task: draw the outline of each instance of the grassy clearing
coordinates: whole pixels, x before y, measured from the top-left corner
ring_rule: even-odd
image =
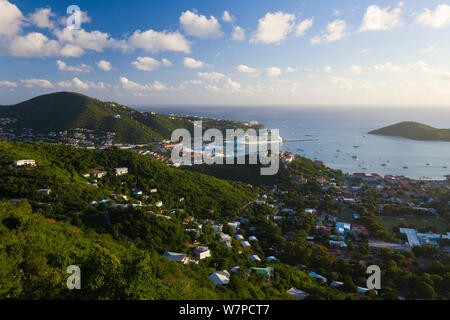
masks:
[[[400,216],[396,217],[378,217],[388,230],[391,231],[393,227],[398,225],[402,222],[406,223],[407,227],[414,228],[434,227],[437,232],[444,233],[450,230],[450,226],[445,220],[432,217],[417,217]]]

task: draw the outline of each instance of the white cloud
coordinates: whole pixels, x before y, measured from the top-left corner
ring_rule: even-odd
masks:
[[[360,53],[363,54],[370,52],[370,49],[368,48],[364,48],[360,50]]]
[[[89,89],[89,85],[78,78],[76,77],[72,79],[72,81],[74,85],[77,89],[83,90],[87,90]]]
[[[270,67],[265,70],[265,75],[269,77],[276,77],[281,75],[282,73],[281,69],[277,67]]]
[[[101,60],[96,63],[96,64],[98,68],[104,71],[110,71],[112,70],[112,66],[111,63],[105,60]]]
[[[286,73],[290,73],[298,71],[298,69],[296,68],[291,67],[287,67],[285,71]]]
[[[152,90],[159,91],[166,90],[167,86],[159,81],[154,81],[153,84],[141,84],[134,82],[130,80],[125,77],[120,77],[120,82],[123,88],[127,90],[134,91],[148,91]]]
[[[168,31],[158,32],[153,30],[149,30],[142,32],[140,30],[136,30],[130,38],[129,37],[128,43],[134,48],[142,49],[151,52],[173,51],[178,52],[190,53],[190,43],[182,34],[177,31],[172,33],[166,32]]]
[[[83,63],[82,63],[78,66],[73,66],[67,65],[64,61],[60,60],[57,60],[56,63],[60,71],[65,71],[79,73],[83,73],[90,72],[90,70],[91,68],[87,65]]]
[[[157,80],[153,82],[152,87],[154,90],[159,91],[166,90],[167,88],[167,86],[159,81],[158,82]]]
[[[349,71],[354,75],[360,75],[362,73],[363,69],[361,66],[357,65],[353,65],[351,66]]]
[[[15,82],[8,81],[6,80],[2,80],[4,81],[0,81],[0,87],[12,88],[16,88],[17,87],[17,83]]]
[[[429,67],[427,62],[423,61],[417,61],[415,65],[419,68],[422,72],[434,75],[435,76],[439,77],[446,80],[450,80],[450,72],[445,70],[434,69]]]
[[[226,83],[225,88],[232,92],[239,92],[241,90],[241,86],[240,83],[233,81],[229,78],[228,78]]]
[[[55,14],[51,12],[51,8],[41,8],[36,10],[32,15],[31,13],[29,17],[31,21],[31,22],[40,28],[47,28],[52,29],[54,26],[54,22],[49,19],[54,16],[55,16]]]
[[[427,54],[432,53],[436,51],[436,48],[435,47],[431,45],[431,46],[428,47],[420,50],[419,52],[422,54]]]
[[[369,31],[384,30],[388,30],[402,25],[402,21],[401,17],[402,11],[402,5],[400,2],[399,6],[390,10],[390,7],[380,8],[379,6],[373,5],[369,6],[367,9],[359,30],[359,32]]]
[[[24,24],[24,18],[22,13],[17,7],[17,6],[5,0],[0,0],[0,35],[4,35],[9,36],[14,35],[20,32],[22,27]]]
[[[85,50],[78,46],[70,44],[65,44],[61,49],[60,53],[62,56],[71,57],[78,57],[82,56],[85,52]]]
[[[105,33],[97,30],[89,32],[82,29],[78,30],[65,28],[61,30],[55,30],[54,32],[60,43],[67,44],[86,50],[92,50],[97,52],[101,52],[106,48],[118,48],[125,49],[128,47],[124,41],[118,41],[110,37],[109,33]]]
[[[284,13],[280,11],[273,13],[266,13],[266,15],[258,20],[258,24],[257,31],[253,35],[250,41],[252,43],[258,43],[260,42],[266,44],[274,43],[278,44],[285,40],[288,35],[293,30],[295,22],[295,15],[291,14]]]
[[[147,90],[151,88],[147,85],[142,85],[137,83],[130,80],[125,77],[120,77],[120,82],[123,88],[129,90]]]
[[[320,36],[316,36],[312,38],[310,40],[312,44],[315,44],[323,42],[331,42],[343,39],[344,38],[349,34],[347,31],[347,25],[345,21],[343,20],[335,20],[329,23],[328,24],[326,30],[320,38]]]
[[[163,65],[169,67],[167,66],[171,66],[173,65],[171,61],[165,58],[164,57],[161,61]]]
[[[232,40],[237,41],[244,41],[246,37],[245,32],[246,31],[239,26],[235,26],[233,29],[232,36]]]
[[[138,57],[135,62],[134,60],[132,63],[137,69],[145,71],[152,71],[156,69],[160,66],[161,63],[157,60],[151,57]]]
[[[53,84],[49,81],[45,79],[22,79],[21,81],[20,79],[21,84],[28,88],[30,88],[36,86],[44,88],[52,88],[53,86]]]
[[[296,36],[304,36],[305,32],[312,27],[313,23],[313,18],[309,18],[302,21],[296,26],[295,35]]]
[[[353,90],[353,84],[354,82],[350,79],[342,77],[332,76],[330,78],[331,82],[337,86],[340,90],[351,91]]]
[[[259,71],[257,69],[249,67],[246,65],[241,64],[241,65],[236,66],[233,70],[234,73],[247,75],[250,76],[255,76],[259,75]]]
[[[83,81],[77,77],[74,77],[73,79],[56,83],[56,87],[65,89],[69,89],[76,88],[77,90],[81,90],[86,91],[92,89],[100,90],[105,89],[105,84],[102,82],[95,83],[91,81]]]
[[[33,32],[23,36],[18,36],[12,39],[8,46],[10,52],[13,56],[24,57],[40,57],[58,55],[60,51],[59,43],[55,40],[51,40],[46,36],[40,33]]]
[[[209,19],[203,15],[199,15],[194,12],[188,10],[181,13],[180,20],[180,24],[185,34],[203,39],[212,39],[217,38],[222,36],[221,26],[216,18],[211,15]]]
[[[222,16],[222,20],[226,22],[233,22],[235,21],[235,17],[231,15],[228,11],[224,11]]]
[[[332,67],[326,66],[321,69],[304,68],[304,70],[303,70],[310,78],[318,74],[331,74],[333,71]]]
[[[209,91],[214,92],[218,92],[220,90],[218,86],[216,85],[206,85],[204,88]]]
[[[423,12],[417,16],[415,22],[420,25],[436,29],[445,27],[450,25],[450,5],[444,4],[439,4],[434,11],[432,11],[426,7]]]
[[[311,44],[316,44],[321,43],[321,39],[320,36],[315,36],[310,39]]]
[[[386,62],[386,63],[373,66],[373,68],[376,72],[383,73],[389,73],[399,75],[405,74],[409,72],[409,70],[410,70],[416,66],[416,64],[412,63],[413,64],[399,65],[395,65],[390,62]]]
[[[198,60],[193,59],[195,58],[185,57],[183,61],[183,65],[187,68],[193,69],[200,68],[204,67],[209,66],[203,62]]]
[[[197,73],[197,75],[198,77],[206,80],[217,81],[218,81],[226,77],[224,74],[216,72],[201,72]]]

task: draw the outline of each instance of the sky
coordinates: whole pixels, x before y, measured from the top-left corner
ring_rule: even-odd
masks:
[[[83,1],[0,0],[0,104],[13,104],[41,94],[59,91],[75,91],[104,100],[131,105],[267,106],[271,105],[384,106],[424,106],[432,108],[447,108],[450,103],[450,1],[326,0],[309,1],[291,0],[238,0],[218,1],[204,0],[136,1],[114,0]],[[81,12],[75,15],[66,11],[70,5],[77,5]],[[79,28],[72,26],[78,19],[80,23]]]

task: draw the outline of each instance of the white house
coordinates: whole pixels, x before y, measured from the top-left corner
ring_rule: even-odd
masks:
[[[241,244],[243,247],[250,247],[251,246],[249,242],[247,241],[242,241]]]
[[[261,260],[258,255],[253,255],[249,257],[251,258],[250,259],[253,261],[261,261]]]
[[[116,172],[116,176],[122,175],[128,173],[128,168],[126,167],[117,167],[119,168],[114,168],[115,172]]]
[[[298,299],[302,300],[306,298],[308,295],[309,294],[301,290],[294,287],[293,287],[288,290],[287,289],[287,293],[293,296]]]
[[[254,236],[250,236],[249,239],[251,241],[257,241],[258,239]]]
[[[240,225],[240,222],[236,221],[238,222],[232,222],[228,223],[229,227],[230,225],[234,232],[235,232],[239,229]]]
[[[235,239],[239,240],[243,240],[245,238],[241,235],[235,235]]]
[[[189,261],[189,259],[186,254],[181,253],[169,252],[165,252],[163,255],[163,257],[165,257],[175,262],[180,262],[184,264],[187,264]]]
[[[238,273],[240,269],[240,267],[238,266],[236,266],[232,268],[231,271],[231,272],[236,273]]]
[[[157,201],[155,204],[156,207],[162,207],[163,204],[162,201]]]
[[[319,279],[325,282],[327,281],[327,278],[324,277],[314,272],[310,272],[308,275],[317,279]]]
[[[17,167],[26,165],[35,166],[36,166],[35,160],[31,159],[24,159],[20,160],[17,160],[13,162],[13,165]]]
[[[213,273],[209,275],[209,279],[216,285],[225,285],[229,283],[230,281],[230,273],[226,270],[221,270],[223,271],[218,271]]]
[[[38,189],[37,191],[44,194],[49,195],[51,191],[51,189]]]
[[[211,253],[208,247],[204,246],[200,246],[202,247],[195,248],[194,251],[194,255],[200,259],[203,259],[211,256]]]
[[[229,235],[222,232],[221,231],[220,236],[221,240],[224,241],[231,241],[231,236],[229,236]]]
[[[268,261],[279,261],[279,259],[273,256],[270,256],[266,258]]]
[[[343,282],[334,281],[334,280],[331,282],[331,286],[334,287],[339,287],[343,286]]]

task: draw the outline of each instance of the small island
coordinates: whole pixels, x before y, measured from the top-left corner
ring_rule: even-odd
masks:
[[[423,124],[416,122],[402,122],[399,123],[368,132],[368,134],[390,136],[401,137],[414,140],[427,141],[446,141],[450,142],[450,129],[439,129]]]

